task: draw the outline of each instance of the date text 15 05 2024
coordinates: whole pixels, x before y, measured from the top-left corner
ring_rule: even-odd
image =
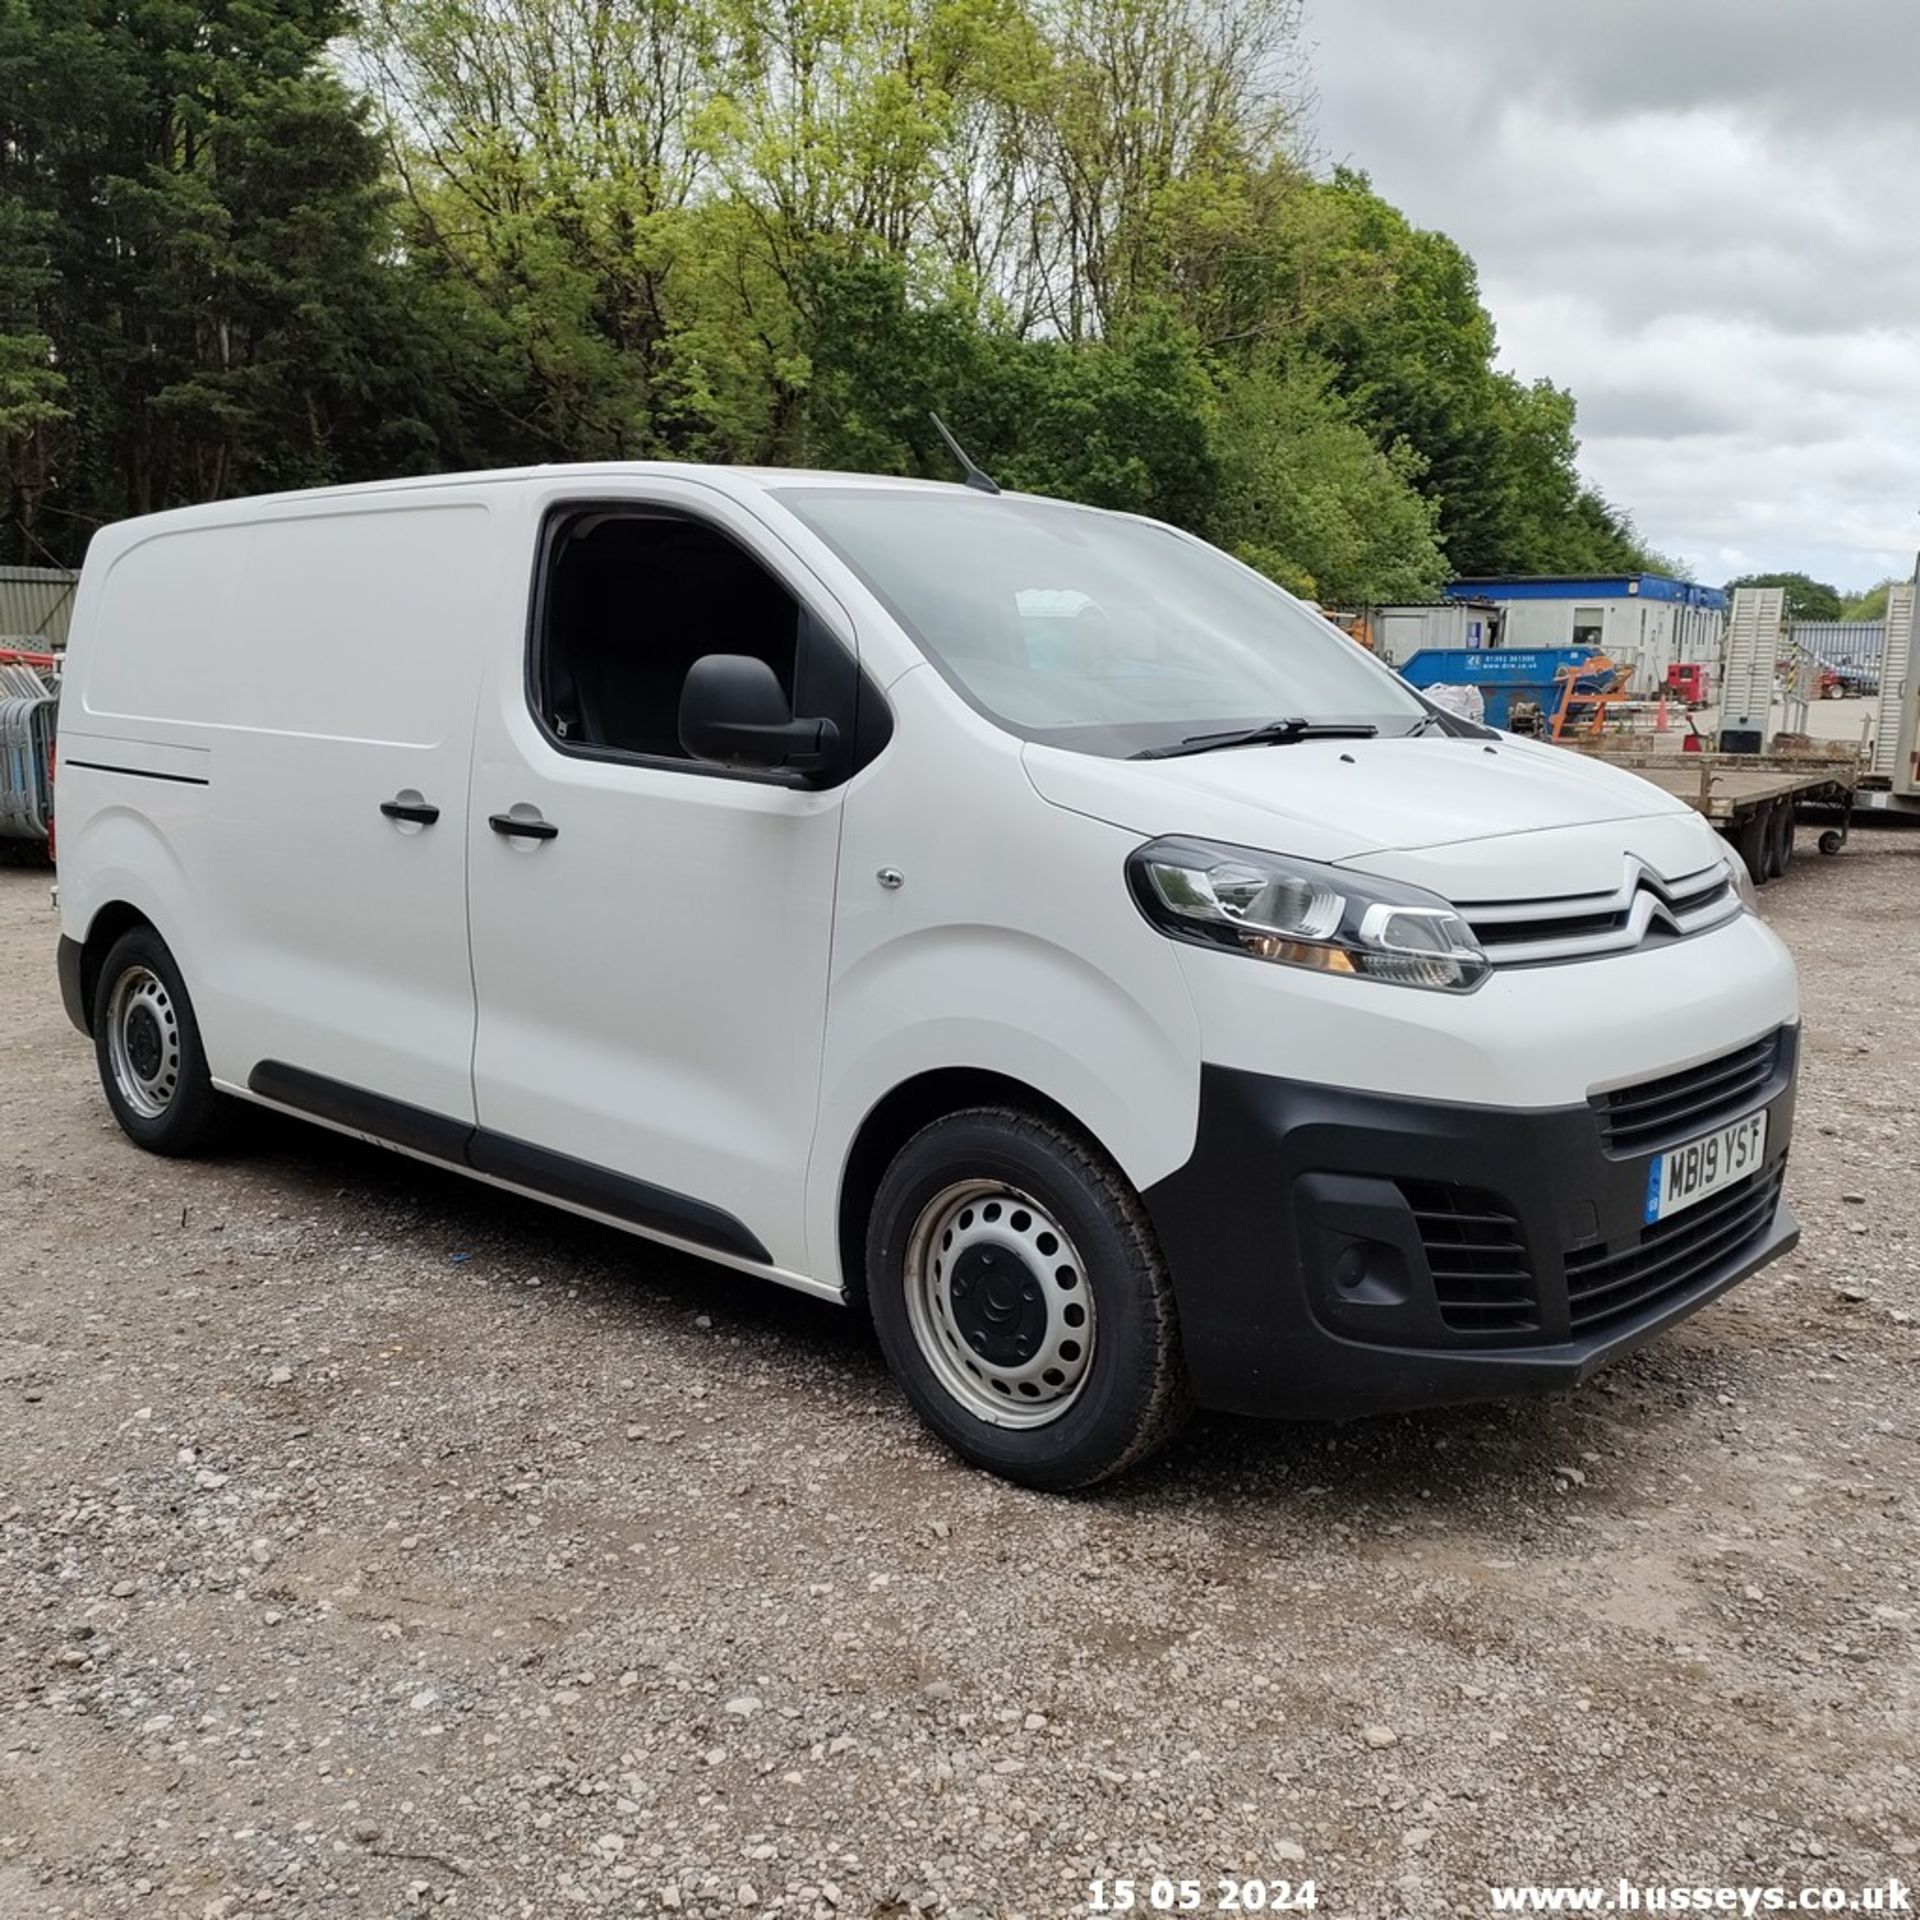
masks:
[[[1219,1875],[1210,1880],[1165,1877],[1098,1879],[1089,1883],[1088,1912],[1098,1914],[1116,1914],[1132,1912],[1311,1913],[1318,1907],[1316,1882]]]

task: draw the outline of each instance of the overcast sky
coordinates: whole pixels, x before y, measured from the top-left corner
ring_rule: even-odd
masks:
[[[1316,144],[1323,159],[1356,165],[1418,224],[1446,231],[1474,255],[1507,368],[1573,388],[1579,403],[1583,469],[1655,545],[1715,584],[1738,572],[1797,567],[1848,589],[1912,570],[1920,536],[1920,0],[1306,0]]]

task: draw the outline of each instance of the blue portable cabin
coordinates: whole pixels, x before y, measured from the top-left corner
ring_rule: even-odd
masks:
[[[1729,602],[1725,591],[1657,574],[1641,573],[1610,576],[1525,576],[1470,578],[1453,581],[1444,591],[1445,599],[1495,606],[1500,612],[1500,645],[1507,649],[1560,649],[1587,647],[1603,653],[1628,670],[1630,687],[1648,693],[1664,685],[1670,664],[1701,662],[1718,672]]]

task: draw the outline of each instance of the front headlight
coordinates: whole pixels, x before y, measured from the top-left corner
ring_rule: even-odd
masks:
[[[1431,990],[1469,992],[1489,977],[1490,964],[1466,923],[1444,899],[1422,890],[1312,862],[1199,840],[1171,838],[1153,841],[1130,856],[1127,875],[1136,900],[1149,921],[1168,936],[1283,964]]]
[[[1756,889],[1744,859],[1733,845],[1722,840],[1720,848],[1721,857],[1727,868],[1735,892],[1747,912],[1758,914],[1759,908]]]

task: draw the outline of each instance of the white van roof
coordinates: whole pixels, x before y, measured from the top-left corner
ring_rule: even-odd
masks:
[[[852,487],[965,495],[970,492],[963,483],[858,473],[682,462],[604,461],[544,464],[514,468],[405,476],[394,479],[236,497],[138,517],[142,529],[154,529],[162,523],[210,525],[251,518],[261,509],[290,503],[373,498],[421,490],[473,486],[506,487],[565,475],[584,479],[652,476],[671,477],[720,487],[724,491],[763,491],[776,487]]]

